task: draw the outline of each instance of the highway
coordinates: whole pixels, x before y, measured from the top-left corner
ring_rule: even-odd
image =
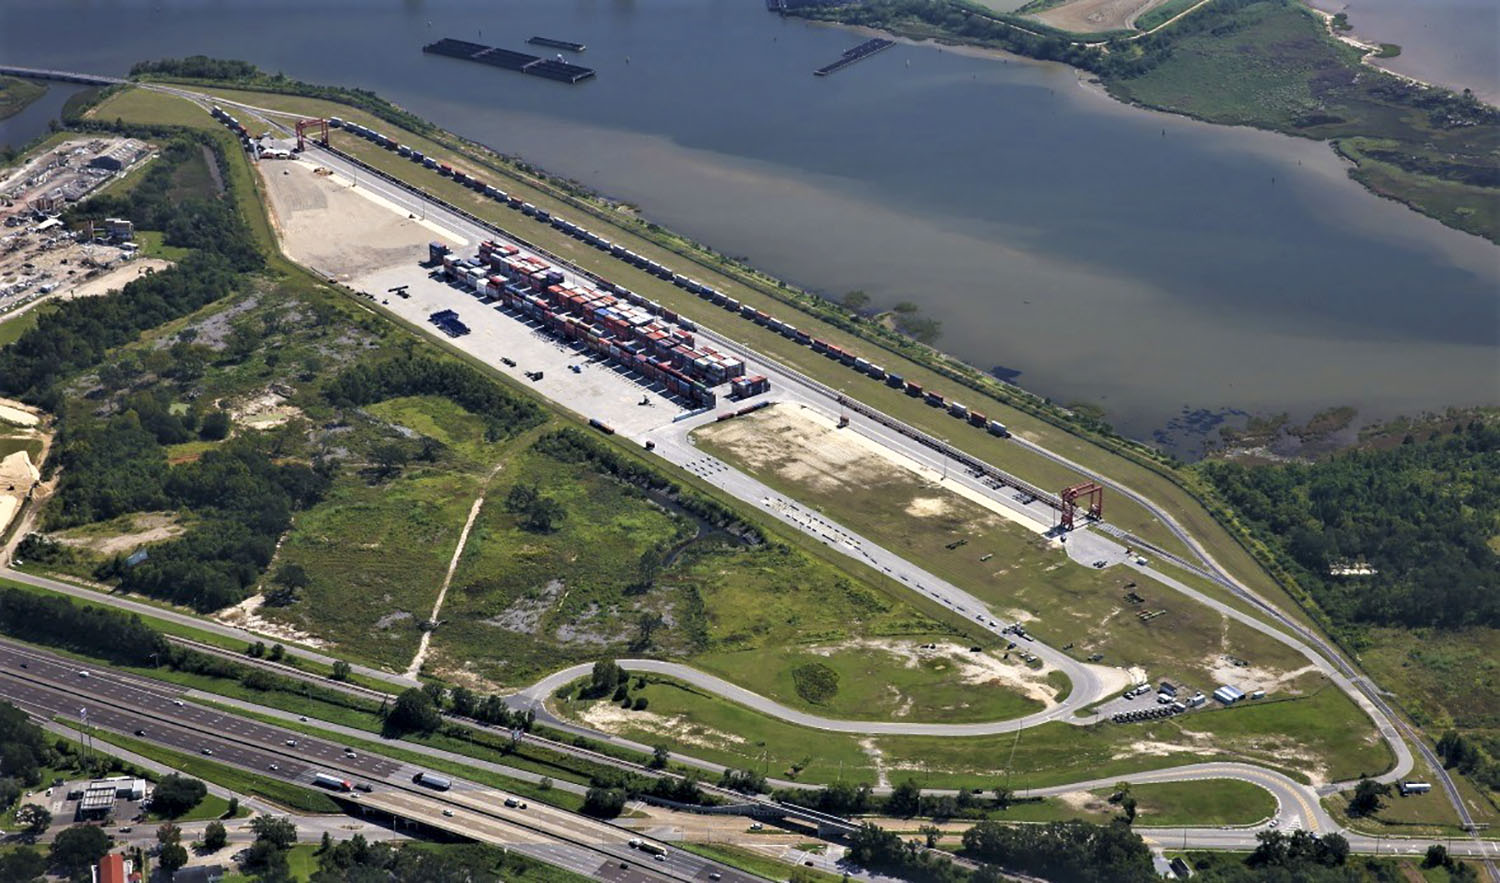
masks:
[[[543,861],[593,877],[625,881],[708,879],[712,872],[733,883],[750,883],[759,879],[661,843],[667,854],[658,862],[627,844],[636,835],[603,822],[544,805],[508,809],[504,792],[454,777],[452,791],[437,792],[412,784],[421,767],[349,750],[344,745],[197,705],[172,686],[102,670],[82,668],[79,663],[7,641],[0,641],[0,695],[44,721],[60,715],[85,722],[88,727],[106,730],[314,789],[313,777],[321,771],[373,788],[368,794],[358,790],[333,795],[352,810],[361,805],[397,814],[458,836],[498,844]]]
[[[973,613],[975,626],[997,633],[1005,624],[988,619],[986,608],[972,596],[816,514],[801,509],[751,477],[703,455],[687,438],[692,429],[713,418],[707,413],[628,436],[637,441],[653,440],[660,455],[857,561],[907,584],[912,590],[962,613]],[[1402,738],[1403,731],[1412,737],[1437,772],[1465,820],[1469,817],[1450,781],[1424,744],[1393,713],[1368,682],[1359,676],[1336,650],[1234,579],[1176,521],[1141,495],[1102,476],[1094,476],[1104,484],[1141,502],[1189,546],[1209,570],[1208,575],[1265,611],[1291,633],[1307,639],[1305,644],[1234,608],[1219,604],[1221,611],[1276,637],[1310,658],[1366,709],[1397,755],[1398,764],[1386,777],[1404,775],[1411,767],[1411,755]],[[409,208],[477,240],[495,236],[495,231],[357,167],[342,155],[314,148],[319,162],[360,181],[360,186],[374,191],[396,205]],[[1109,695],[1114,677],[1100,667],[1088,666],[1038,642],[1027,647],[1073,680],[1074,687],[1067,700],[1053,709],[1015,721],[976,725],[1021,727],[1049,720],[1066,720],[1077,710]],[[825,414],[839,410],[836,392],[703,329],[700,334],[728,353],[745,358],[757,372],[770,375],[777,400],[807,404]],[[852,429],[933,468],[948,468],[942,457],[901,433],[873,421],[856,420]],[[950,477],[996,499],[1000,504],[1015,506],[1010,497],[955,468]],[[1204,596],[1152,569],[1144,574],[1202,600]],[[1112,543],[1086,531],[1075,531],[1070,546],[1087,549],[1087,542]],[[1027,443],[1040,453],[1086,474],[1090,472],[1053,453]],[[157,87],[204,103],[208,97],[175,87]],[[247,105],[220,102],[274,117],[291,116]],[[161,617],[164,611],[148,606],[148,614]],[[193,626],[203,628],[203,620],[189,618]],[[861,724],[870,733],[880,724]]]

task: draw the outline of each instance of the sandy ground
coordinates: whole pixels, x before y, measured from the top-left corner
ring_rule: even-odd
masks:
[[[264,601],[264,595],[256,594],[233,606],[225,608],[214,615],[215,620],[286,641],[320,649],[330,646],[327,642],[291,627],[283,622],[262,617],[258,612]]]
[[[143,544],[170,539],[185,533],[185,528],[178,524],[173,513],[165,512],[140,513],[133,516],[132,531],[110,536],[87,536],[73,537],[52,535],[51,538],[62,544],[88,548],[105,555],[130,551]]]
[[[314,162],[301,161],[263,162],[258,166],[268,194],[274,223],[287,254],[295,261],[333,277],[344,279],[382,267],[413,262],[414,256],[425,254],[425,245],[436,236],[461,249],[468,241],[432,222],[410,217],[406,211],[339,175],[318,175]]]
[[[297,407],[285,404],[286,399],[282,394],[274,390],[268,390],[261,394],[245,400],[232,403],[229,409],[235,423],[255,429],[268,429],[285,424],[292,419],[302,416],[301,410]]]
[[[26,451],[17,451],[0,460],[0,533],[4,532],[32,489],[39,479],[39,474]]]
[[[610,702],[595,702],[579,716],[584,723],[603,732],[618,734],[630,727],[674,738],[686,744],[723,750],[729,746],[744,743],[744,737],[696,724],[681,716],[667,716],[648,711],[627,711]]]
[[[20,403],[13,403],[8,400],[0,400],[0,421],[6,422],[25,427],[34,427],[40,423],[40,416],[16,406]]]
[[[819,490],[858,493],[904,470],[927,482],[940,483],[943,475],[858,433],[838,430],[835,421],[805,406],[778,403],[745,418],[707,425],[696,431],[734,450],[755,470],[771,470],[789,480],[808,484]],[[918,516],[937,516],[948,512],[955,494],[1038,535],[1045,533],[1046,528],[1003,504],[976,491],[953,482],[929,496],[915,498],[909,505],[907,513]]]
[[[1136,17],[1161,3],[1165,0],[1071,0],[1036,14],[1031,17],[1050,26],[1076,33],[1088,33],[1133,28]]]
[[[171,262],[155,258],[139,258],[130,261],[108,272],[87,281],[70,290],[64,291],[60,296],[64,298],[99,296],[118,290],[131,281],[150,272],[160,272],[172,266]]]

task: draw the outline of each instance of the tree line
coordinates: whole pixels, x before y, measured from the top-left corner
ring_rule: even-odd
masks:
[[[1356,449],[1315,463],[1256,466],[1217,462],[1204,463],[1199,470],[1339,626],[1370,625],[1456,629],[1472,626],[1500,627],[1500,557],[1487,543],[1500,529],[1500,427],[1476,420],[1420,442],[1409,436],[1404,444],[1387,450]],[[1376,572],[1366,575],[1338,575],[1338,568],[1365,563]]]
[[[489,439],[494,441],[539,425],[544,418],[540,407],[530,400],[511,394],[493,380],[467,364],[421,356],[407,355],[371,364],[352,365],[324,386],[324,396],[336,407],[356,407],[404,396],[432,395],[447,398],[486,420]]]

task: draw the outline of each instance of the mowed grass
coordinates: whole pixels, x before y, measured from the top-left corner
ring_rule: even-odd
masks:
[[[8,345],[36,326],[44,311],[51,308],[45,305],[41,305],[27,310],[22,313],[0,321],[0,348]]]
[[[943,486],[941,482],[870,455],[849,469],[836,470],[819,440],[837,437],[826,433],[804,444],[801,436],[788,437],[782,445],[773,437],[783,424],[782,409],[772,409],[728,423],[706,426],[693,434],[696,445],[985,601],[998,619],[1027,618],[1027,628],[1052,646],[1072,645],[1070,653],[1083,660],[1098,654],[1106,665],[1143,667],[1151,677],[1163,676],[1211,690],[1211,669],[1228,653],[1272,671],[1291,671],[1307,662],[1282,644],[1162,586],[1143,581],[1131,590],[1126,584],[1140,580],[1133,571],[1096,570],[1073,563],[1059,545]],[[1144,621],[1137,614],[1166,610],[1166,614]],[[1147,600],[1138,604],[1125,600],[1128,590]]]
[[[791,707],[837,719],[930,722],[964,722],[1011,719],[1043,709],[1042,702],[1023,696],[1010,686],[966,676],[965,650],[953,655],[930,653],[908,656],[876,646],[863,645],[822,647],[816,652],[795,647],[773,657],[758,651],[698,655],[693,664]],[[825,666],[837,676],[837,690],[829,697],[810,702],[797,688],[793,671],[805,666]],[[908,653],[917,644],[915,640],[903,643]]]
[[[1136,827],[1249,825],[1265,820],[1276,812],[1276,800],[1268,791],[1250,783],[1228,778],[1165,783],[1132,783],[1128,790],[1137,802]],[[1119,805],[1108,800],[1116,792],[1113,787],[1091,791],[1087,800],[1048,798],[1038,802],[1016,803],[994,816],[997,820],[1020,822],[1049,822],[1075,819],[1103,824],[1122,815]]]
[[[892,783],[910,778],[931,788],[978,787],[988,789],[1005,783],[1016,791],[1214,760],[1257,762],[1303,779],[1340,781],[1383,772],[1392,763],[1388,747],[1361,734],[1373,732],[1360,709],[1331,686],[1298,699],[1242,705],[1137,724],[1076,726],[1055,721],[1014,734],[952,738],[917,736],[863,737],[796,726],[761,714],[672,679],[652,676],[643,689],[633,692],[649,701],[645,711],[625,711],[605,701],[554,700],[563,714],[647,744],[661,744],[709,760],[809,782],[876,782],[880,772]]]

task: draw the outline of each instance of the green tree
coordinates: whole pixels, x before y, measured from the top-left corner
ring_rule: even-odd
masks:
[[[233,818],[237,816],[239,807],[239,798],[236,796],[231,796],[228,802],[228,806],[226,812],[226,817]]]
[[[25,846],[20,846],[0,854],[0,880],[28,883],[41,877],[47,868],[47,861],[38,850]]]
[[[252,820],[251,827],[257,843],[264,842],[279,850],[286,850],[297,842],[297,834],[295,824],[288,819],[275,817],[268,815],[261,815]]]
[[[931,849],[936,848],[943,833],[942,829],[935,825],[927,824],[919,826],[918,831],[923,837],[926,848]]]
[[[227,412],[215,409],[204,416],[199,429],[200,438],[213,441],[226,439],[232,427],[232,420]]]
[[[433,703],[430,695],[422,689],[413,687],[402,692],[397,698],[387,715],[385,723],[387,731],[394,735],[402,735],[410,733],[430,734],[438,729],[442,722],[441,714]]]
[[[216,851],[224,847],[227,843],[227,830],[222,822],[216,820],[211,822],[206,826],[203,837],[203,847],[209,851]]]
[[[265,594],[265,603],[274,607],[288,606],[296,601],[300,592],[310,586],[310,578],[302,566],[294,562],[286,562],[278,567],[272,581],[273,585]]]
[[[179,869],[187,864],[189,857],[187,850],[179,843],[171,843],[163,846],[159,852],[157,858],[158,865],[168,876],[168,880]]]
[[[15,811],[15,821],[25,827],[23,833],[31,837],[36,837],[45,832],[52,822],[53,816],[49,810],[38,804],[24,804]]]
[[[653,755],[649,765],[652,769],[662,769],[666,767],[670,759],[670,752],[667,746],[663,744],[658,744],[653,747]]]
[[[181,840],[181,829],[176,825],[170,822],[166,822],[158,827],[156,834],[156,838],[159,844],[165,845],[179,844]]]
[[[598,660],[592,667],[587,693],[588,697],[600,697],[612,694],[620,683],[623,673],[619,665],[612,659]]]
[[[894,788],[891,794],[886,801],[886,811],[893,816],[907,818],[917,815],[920,809],[921,801],[921,790],[915,780],[908,778]]]
[[[1349,804],[1349,811],[1352,816],[1368,816],[1377,812],[1383,805],[1382,798],[1389,794],[1390,786],[1364,777],[1357,783]]]
[[[285,647],[279,643],[275,643],[269,650],[267,658],[272,661],[279,661],[283,659],[285,655]]]
[[[348,681],[352,673],[352,669],[349,663],[343,660],[335,660],[332,666],[331,679],[338,681]]]
[[[102,828],[90,825],[75,825],[64,830],[56,836],[50,849],[50,856],[52,863],[70,875],[80,872],[97,863],[110,849],[112,841]]]
[[[623,811],[627,797],[626,792],[620,788],[597,787],[592,787],[586,792],[585,801],[582,807],[582,812],[589,815],[605,819],[617,817]]]
[[[207,787],[202,781],[175,774],[167,774],[158,783],[152,796],[152,808],[166,818],[172,818],[185,814],[200,803],[207,795]]]
[[[849,292],[842,298],[843,305],[850,310],[857,313],[863,310],[870,304],[871,300],[870,296],[862,290],[857,289]]]

